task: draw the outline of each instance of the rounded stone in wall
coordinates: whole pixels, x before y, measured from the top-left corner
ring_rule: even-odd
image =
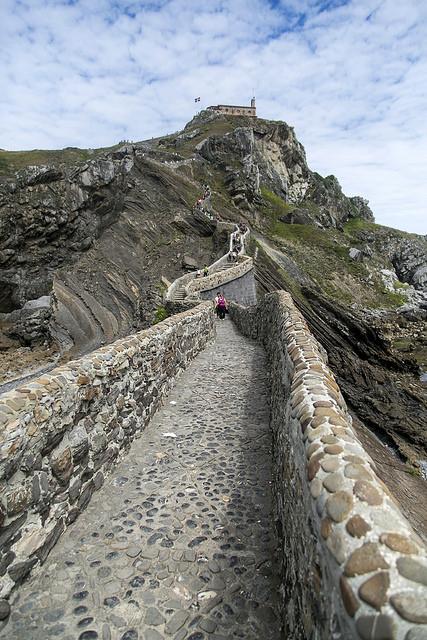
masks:
[[[329,516],[336,522],[340,522],[344,520],[347,516],[351,510],[353,505],[353,501],[352,496],[348,493],[344,491],[338,491],[328,498],[326,502],[326,509]]]
[[[377,569],[388,569],[389,565],[381,553],[379,545],[371,542],[367,542],[352,553],[345,567],[345,575],[350,576],[362,575],[373,571]]]
[[[0,599],[0,620],[4,620],[8,618],[9,617],[11,608],[7,600],[3,599]]]
[[[427,596],[415,591],[405,591],[391,595],[390,602],[399,614],[402,617],[410,622],[421,624],[427,624]]]
[[[367,532],[371,530],[371,527],[360,515],[356,514],[349,519],[346,525],[346,529],[349,534],[353,537],[359,538],[365,536]]]

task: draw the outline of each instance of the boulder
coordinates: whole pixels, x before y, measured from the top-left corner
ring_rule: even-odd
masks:
[[[191,271],[197,270],[199,268],[198,264],[196,260],[187,255],[184,255],[182,259],[182,265],[184,269]]]
[[[359,261],[359,262],[363,260],[363,256],[362,251],[356,248],[350,248],[349,251],[349,256],[352,260]]]

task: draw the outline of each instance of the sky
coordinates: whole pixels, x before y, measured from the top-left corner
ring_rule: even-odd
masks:
[[[427,6],[426,0],[157,0],[0,0],[0,149],[17,149],[108,146],[125,139],[136,141],[180,130],[199,108],[219,103],[248,104],[255,92],[259,117],[282,120],[293,126],[300,141],[304,144],[310,168],[324,175],[336,174],[346,194],[367,197],[378,223],[417,233],[427,234]]]

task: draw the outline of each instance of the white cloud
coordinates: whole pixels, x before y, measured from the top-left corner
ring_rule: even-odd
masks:
[[[4,91],[0,98],[0,148],[52,148],[64,146],[105,146],[124,138],[138,140],[179,129],[194,115],[194,96],[202,95],[203,104],[248,102],[254,86],[260,116],[282,119],[295,126],[313,169],[325,174],[335,173],[347,193],[368,196],[379,223],[427,234],[424,187],[427,170],[427,120],[426,116],[427,88],[426,3],[416,0],[399,3],[391,0],[214,0],[196,5],[193,0],[162,0],[146,3],[136,0],[2,0],[0,4],[0,77]]]

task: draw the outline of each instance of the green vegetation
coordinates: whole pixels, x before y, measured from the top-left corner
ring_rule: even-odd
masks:
[[[294,260],[300,267],[323,292],[333,299],[349,305],[355,303],[372,308],[395,308],[405,303],[406,298],[399,289],[404,288],[399,285],[394,293],[385,290],[382,278],[376,274],[377,269],[387,266],[375,255],[371,258],[365,258],[363,262],[350,259],[349,249],[353,244],[347,233],[334,229],[323,229],[307,224],[287,224],[278,220],[277,211],[284,208],[280,198],[274,197],[267,193],[268,202],[272,203],[270,209],[273,214],[269,219],[269,235],[280,245],[283,252]],[[373,224],[359,220],[350,222],[351,229],[360,229]]]
[[[164,320],[168,317],[168,313],[164,306],[159,306],[156,310],[153,322],[153,324],[156,324]]]
[[[384,301],[383,307],[396,308],[403,305],[406,301],[406,297],[404,295],[397,293],[386,291],[383,293]]]
[[[410,286],[408,285],[410,284],[402,282],[398,280],[396,280],[393,285],[395,289],[406,289]]]
[[[278,221],[278,218],[282,216],[287,215],[295,208],[295,206],[285,202],[284,200],[263,186],[261,186],[260,190],[263,198],[266,204],[260,207],[262,213],[267,220],[266,220],[271,232],[275,232],[275,225]]]
[[[16,172],[28,166],[49,165],[56,165],[60,164],[71,165],[85,162],[113,149],[118,145],[110,147],[95,149],[82,149],[70,147],[60,150],[37,150],[15,151],[6,151],[0,150],[0,175],[12,175]]]
[[[405,472],[412,476],[417,477],[421,477],[421,473],[419,468],[417,468],[413,467],[408,464],[406,464],[405,468]]]
[[[361,218],[352,218],[344,224],[344,233],[349,235],[353,235],[355,231],[356,232],[363,230],[369,230],[377,228],[379,225]]]

